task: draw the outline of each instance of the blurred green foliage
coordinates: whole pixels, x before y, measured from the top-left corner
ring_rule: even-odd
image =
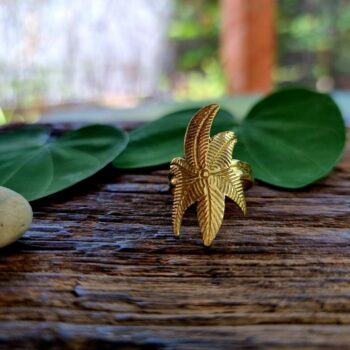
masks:
[[[0,126],[5,124],[6,122],[5,114],[3,112],[1,108],[0,111]]]
[[[340,89],[350,89],[350,19],[350,0],[277,0],[277,15],[276,26],[278,46],[277,63],[274,78],[277,86],[289,82],[300,83],[323,90]],[[179,74],[185,75],[185,83],[175,86],[174,95],[176,99],[195,99],[222,96],[225,92],[225,80],[220,66],[219,53],[220,12],[218,1],[210,0],[177,0],[174,18],[170,26],[169,37],[176,45],[176,68]]]
[[[350,0],[279,0],[278,5],[278,45],[279,49],[278,56],[279,67],[276,77],[277,82],[293,79],[293,81],[314,84],[325,78],[332,84],[328,88],[350,89],[350,68],[348,63],[350,59],[350,48],[348,44],[350,40]],[[293,68],[294,76],[288,76],[289,68]]]
[[[173,97],[177,100],[184,100],[189,99],[196,100],[219,97],[225,94],[225,82],[219,59],[219,40],[218,40],[220,28],[220,9],[216,0],[193,0],[191,1],[181,0],[176,1],[175,16],[169,27],[169,37],[175,47],[176,60],[175,65],[175,81],[178,76],[182,78],[180,83],[175,85],[173,89]]]
[[[176,5],[174,18],[169,27],[169,38],[177,41],[180,45],[186,42],[190,44],[187,50],[183,50],[182,54],[178,57],[177,66],[181,69],[190,69],[200,67],[204,58],[212,57],[216,57],[218,53],[218,38],[220,27],[220,16],[218,2],[215,0],[193,0],[189,1],[183,0],[176,0]]]

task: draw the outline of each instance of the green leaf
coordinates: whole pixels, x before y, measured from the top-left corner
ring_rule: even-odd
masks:
[[[196,108],[190,108],[188,109],[171,113],[153,122],[146,124],[132,131],[129,136],[130,138],[129,144],[125,151],[112,163],[119,168],[136,168],[145,167],[163,164],[168,162],[174,157],[183,155],[183,149],[184,135],[188,124],[192,117],[199,110]],[[231,114],[225,110],[221,109],[214,121],[212,132],[217,133],[232,128],[237,125],[233,119]]]
[[[0,134],[0,185],[11,189],[21,194],[29,200],[35,200],[49,195],[69,187],[99,171],[114,159],[125,147],[127,143],[127,134],[113,127],[100,125],[92,125],[77,130],[71,131],[56,139],[51,138],[49,132],[46,128],[36,127],[20,129]]]
[[[234,158],[244,160],[252,166],[255,177],[267,183],[286,188],[299,188],[307,185],[327,175],[340,159],[345,146],[345,126],[339,109],[330,96],[301,88],[289,88],[275,92],[259,101],[251,110],[243,121],[239,125],[227,111],[223,110],[214,122],[213,134],[225,130],[234,130],[238,136],[238,142],[234,154]],[[113,163],[116,167],[125,168],[135,168],[158,165],[169,162],[173,157],[183,154],[183,140],[187,124],[196,111],[192,109],[175,112],[131,132],[129,145],[126,149]]]
[[[236,151],[236,156],[252,165],[253,171],[256,178],[273,185],[288,188],[300,188],[312,183],[328,174],[340,159],[345,146],[346,136],[346,130],[340,110],[332,99],[327,95],[300,88],[287,88],[271,94],[256,104],[248,114],[238,131],[238,141]]]

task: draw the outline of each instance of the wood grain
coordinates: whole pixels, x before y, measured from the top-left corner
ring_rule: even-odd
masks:
[[[7,349],[214,349],[348,349],[350,342],[350,149],[331,176],[301,191],[285,191],[258,183],[247,194],[248,213],[245,218],[233,202],[227,201],[224,223],[212,247],[208,249],[202,246],[194,208],[190,208],[185,216],[180,239],[173,238],[171,224],[171,197],[168,191],[167,167],[119,172],[110,166],[90,179],[61,193],[34,203],[35,220],[30,230],[20,241],[1,251],[0,260],[0,349]]]

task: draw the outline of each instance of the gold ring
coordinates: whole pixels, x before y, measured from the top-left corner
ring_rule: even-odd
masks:
[[[183,216],[187,208],[194,203],[197,202],[197,215],[204,245],[209,247],[215,238],[221,226],[223,220],[225,207],[225,195],[231,199],[246,213],[246,203],[244,192],[253,186],[253,177],[251,168],[248,163],[232,159],[232,152],[237,139],[236,135],[231,131],[224,131],[210,138],[210,131],[212,123],[219,109],[219,105],[213,104],[199,110],[191,120],[186,131],[184,143],[184,158],[177,157],[172,160],[170,166],[170,186],[174,196],[172,214],[173,229],[175,236],[179,236]]]

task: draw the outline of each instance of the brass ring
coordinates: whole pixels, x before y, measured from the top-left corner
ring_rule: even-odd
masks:
[[[170,166],[170,184],[174,197],[172,215],[173,229],[175,236],[179,236],[182,219],[185,212],[190,205],[197,202],[197,217],[202,235],[202,239],[205,246],[210,246],[215,238],[221,226],[224,216],[226,196],[235,202],[245,214],[247,209],[244,191],[253,186],[253,177],[251,168],[247,163],[232,159],[232,153],[237,140],[235,133],[231,131],[221,132],[211,137],[210,132],[213,120],[219,109],[218,105],[214,104],[203,108],[194,116],[187,127],[184,143],[184,158],[177,157],[172,160]]]

